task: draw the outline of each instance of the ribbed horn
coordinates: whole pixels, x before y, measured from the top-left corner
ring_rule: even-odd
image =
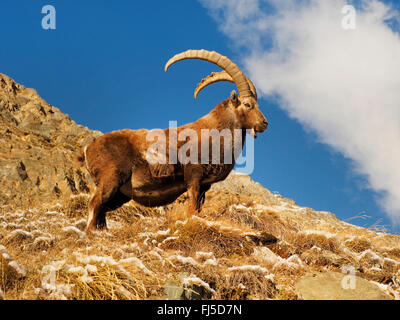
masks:
[[[218,82],[222,81],[226,81],[234,83],[234,82],[231,76],[225,71],[222,71],[218,72],[212,72],[211,75],[210,75],[203,79],[201,81],[197,86],[194,93],[194,98],[197,99],[197,97],[200,91],[209,85]],[[256,89],[254,85],[250,79],[246,77],[248,83],[254,97],[257,99],[257,94]]]
[[[247,80],[253,94],[256,100],[257,100],[257,93],[256,88],[253,83],[250,79],[251,78],[248,78],[246,77]]]
[[[224,70],[230,75],[237,87],[239,92],[239,95],[243,97],[251,96],[252,94],[249,84],[246,78],[242,72],[237,65],[233,63],[230,59],[214,51],[211,52],[203,49],[201,50],[188,50],[174,56],[166,63],[165,68],[165,72],[173,64],[179,61],[187,59],[198,59],[207,61],[216,64]]]

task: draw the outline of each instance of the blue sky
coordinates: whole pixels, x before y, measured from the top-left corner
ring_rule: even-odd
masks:
[[[232,39],[220,31],[220,25],[198,1],[164,1],[36,1],[1,1],[0,8],[0,25],[2,32],[2,47],[0,51],[1,72],[27,87],[33,87],[49,103],[59,108],[78,123],[103,132],[126,128],[166,128],[170,120],[177,120],[179,125],[193,121],[207,113],[221,101],[227,98],[234,85],[226,83],[218,83],[201,92],[197,100],[193,100],[193,92],[197,82],[212,71],[217,71],[218,67],[202,61],[188,61],[178,64],[165,73],[163,69],[165,63],[173,55],[187,49],[205,49],[217,51],[229,57],[240,66],[244,67],[242,49],[235,46]],[[251,177],[268,188],[294,200],[300,205],[333,212],[341,219],[347,219],[361,213],[372,217],[366,220],[355,219],[350,222],[368,227],[381,219],[380,224],[388,226],[391,232],[399,232],[399,227],[391,227],[391,221],[383,209],[376,202],[377,193],[369,188],[365,176],[354,173],[352,161],[318,139],[314,131],[307,130],[282,107],[278,99],[263,96],[258,103],[270,122],[270,128],[255,140],[255,169]],[[41,26],[41,7],[48,4],[54,5],[56,9],[56,30],[43,30]]]

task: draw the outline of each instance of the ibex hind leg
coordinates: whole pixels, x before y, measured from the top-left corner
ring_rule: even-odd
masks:
[[[131,199],[119,192],[120,184],[118,183],[111,184],[113,185],[108,184],[108,187],[100,186],[98,187],[89,202],[89,213],[87,225],[88,230],[102,229],[107,228],[106,219],[106,215],[107,211],[114,210],[118,208]]]
[[[200,213],[203,207],[205,200],[206,193],[211,187],[211,185],[204,185],[200,187],[200,189],[199,198],[197,204],[197,211]]]
[[[210,185],[207,185],[201,186],[198,184],[193,184],[188,188],[189,204],[189,214],[191,215],[196,214],[201,212],[205,199],[205,195],[208,190],[210,189]]]

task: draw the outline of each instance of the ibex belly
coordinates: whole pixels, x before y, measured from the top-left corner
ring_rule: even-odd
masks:
[[[183,177],[157,178],[145,176],[140,172],[134,172],[132,176],[131,180],[125,184],[120,188],[120,192],[139,203],[145,206],[152,207],[166,205],[171,203],[177,199],[180,195],[186,191],[186,185],[183,180]]]
[[[211,184],[224,180],[229,174],[232,170],[234,166],[234,164],[208,164],[206,165],[202,165],[203,173],[202,185],[203,184]]]

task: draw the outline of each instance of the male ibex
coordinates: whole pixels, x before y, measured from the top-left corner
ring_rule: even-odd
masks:
[[[186,141],[171,141],[170,134],[171,129],[162,130],[166,138],[165,162],[155,163],[148,160],[148,152],[152,142],[148,140],[148,135],[154,131],[144,129],[136,130],[129,130],[125,129],[105,134],[85,147],[84,154],[80,157],[80,161],[86,160],[86,166],[96,186],[94,193],[89,201],[88,229],[101,229],[106,227],[106,212],[117,208],[132,199],[145,206],[151,207],[165,205],[173,202],[182,194],[188,190],[189,208],[192,212],[200,212],[205,197],[205,193],[214,183],[225,179],[233,168],[238,155],[236,151],[231,163],[224,162],[224,153],[232,152],[233,148],[219,147],[219,162],[204,163],[200,161],[201,155],[197,156],[199,161],[184,163],[178,159],[175,163],[170,161],[172,152],[178,152]],[[188,128],[196,133],[198,138],[190,142],[199,147],[204,139],[210,141],[212,135],[204,135],[205,129],[228,130],[234,135],[233,131],[239,131],[241,136],[240,152],[243,146],[246,130],[250,130],[251,134],[256,138],[257,132],[263,132],[267,129],[268,123],[258,106],[256,91],[252,83],[233,62],[218,53],[204,50],[189,50],[174,56],[168,61],[165,67],[165,72],[173,63],[186,59],[198,59],[208,61],[221,67],[224,71],[214,73],[202,80],[195,92],[195,98],[199,91],[210,84],[219,81],[229,81],[235,83],[239,92],[239,96],[233,90],[229,99],[222,102],[208,114],[194,122],[177,128],[176,135]]]

